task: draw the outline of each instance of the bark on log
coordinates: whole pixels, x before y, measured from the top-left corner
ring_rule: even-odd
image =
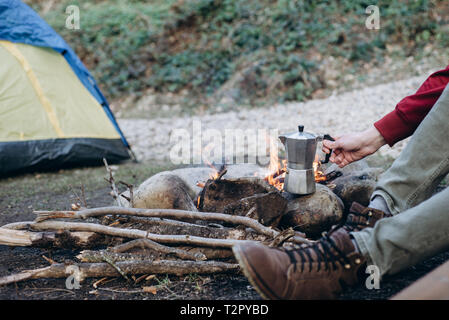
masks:
[[[180,276],[193,273],[204,274],[227,273],[239,273],[239,268],[238,264],[232,264],[214,261],[184,261],[162,260],[157,261],[145,260],[139,261],[120,261],[115,265],[127,275],[148,274],[172,274]],[[30,279],[53,278],[66,278],[71,275],[78,276],[80,280],[92,277],[115,277],[121,275],[114,267],[107,263],[84,263],[69,265],[57,263],[50,266],[38,269],[24,271],[20,273],[7,276],[0,278],[0,285],[4,285]],[[79,272],[74,274],[74,266]]]
[[[215,248],[199,247],[195,247],[182,246],[178,247],[178,248],[189,252],[194,254],[198,252],[202,253],[206,256],[207,260],[227,259],[231,258],[234,259],[234,256],[232,250],[228,248]]]
[[[45,222],[32,223],[28,226],[35,230],[61,230],[84,231],[88,231],[120,237],[138,239],[149,239],[158,242],[176,244],[182,243],[186,244],[199,245],[211,247],[230,247],[242,240],[218,239],[197,237],[186,235],[161,235],[149,233],[143,230],[118,228],[88,223],[66,222],[60,221],[43,221]]]
[[[112,239],[106,236],[92,232],[71,232],[64,230],[53,232],[34,232],[21,230],[17,230],[0,227],[0,245],[15,246],[28,246],[46,248],[94,248],[102,246],[121,243],[123,239]]]
[[[229,204],[224,207],[224,213],[232,215],[246,216],[251,209],[254,208],[251,218],[255,219],[264,225],[267,226],[277,227],[281,218],[284,213],[287,206],[287,200],[277,191],[273,191],[273,192],[257,194],[252,196],[243,198],[235,202]]]
[[[246,178],[212,180],[207,181],[205,186],[199,195],[198,208],[201,211],[216,212],[224,212],[224,208],[228,205],[236,202],[244,198],[252,196],[256,194],[278,191],[261,178],[253,177],[246,177]]]
[[[139,247],[142,249],[150,249],[161,253],[168,254],[173,254],[182,259],[190,260],[194,260],[201,261],[206,260],[206,256],[201,253],[191,253],[181,249],[162,245],[148,239],[136,239],[109,249],[109,251],[118,253],[122,253],[133,249]]]
[[[187,235],[220,239],[255,240],[264,241],[266,237],[255,232],[249,228],[244,229],[236,228],[228,228],[222,226],[218,227],[207,225],[202,225],[166,219],[154,218],[129,217],[129,223],[125,223],[124,226],[132,228],[137,225],[137,229],[143,229],[151,233],[161,234],[182,235]]]

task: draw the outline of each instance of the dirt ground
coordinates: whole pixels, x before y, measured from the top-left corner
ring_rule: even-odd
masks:
[[[168,276],[158,276],[148,281],[143,281],[136,285],[121,278],[111,278],[96,289],[92,286],[98,279],[86,279],[78,290],[68,290],[65,285],[65,279],[31,280],[0,287],[0,299],[7,300],[51,300],[55,299],[82,300],[109,300],[113,299],[128,300],[192,299],[213,300],[231,300],[261,299],[243,275],[200,275],[192,274],[184,277]],[[80,192],[79,186],[83,183],[88,204],[98,206],[111,205],[110,189],[103,179],[105,168],[87,168],[40,174],[31,174],[0,180],[0,225],[17,221],[34,220],[32,211],[38,209],[67,209]],[[0,245],[0,277],[23,270],[49,266],[43,256],[50,258],[57,262],[74,261],[74,256],[78,253],[70,250],[54,250],[20,247],[12,248]],[[364,286],[350,289],[341,295],[339,299],[387,299],[439,265],[449,259],[449,252],[445,252],[399,274],[382,280],[380,290],[368,290]],[[126,165],[120,168],[124,175],[118,177],[136,185],[141,182],[143,178],[167,168],[163,166],[151,166],[146,165]],[[155,286],[157,290],[155,294],[141,292],[142,286]]]

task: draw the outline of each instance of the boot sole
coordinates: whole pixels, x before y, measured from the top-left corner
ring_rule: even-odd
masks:
[[[265,300],[282,300],[275,295],[270,296],[267,292],[271,292],[271,290],[267,288],[264,284],[262,280],[258,278],[251,265],[242,253],[238,245],[234,245],[232,248],[235,257],[240,266],[243,271],[244,275],[246,276],[250,283],[255,289],[258,294]]]

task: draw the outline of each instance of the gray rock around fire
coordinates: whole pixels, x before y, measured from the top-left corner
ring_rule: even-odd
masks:
[[[316,186],[316,192],[310,195],[302,196],[293,195],[285,192],[283,193],[288,201],[286,211],[280,222],[282,228],[293,227],[296,231],[304,232],[307,236],[314,237],[320,236],[321,232],[329,230],[331,226],[339,223],[343,217],[343,202],[327,187],[318,183]]]

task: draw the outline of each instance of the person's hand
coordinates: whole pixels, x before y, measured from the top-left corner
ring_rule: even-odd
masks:
[[[352,162],[362,159],[367,156],[372,154],[375,152],[386,143],[383,137],[375,127],[373,127],[365,131],[358,133],[352,133],[343,135],[339,137],[334,137],[335,141],[323,140],[323,152],[328,154],[332,148],[333,152],[330,158],[330,161],[336,163],[341,168]]]

